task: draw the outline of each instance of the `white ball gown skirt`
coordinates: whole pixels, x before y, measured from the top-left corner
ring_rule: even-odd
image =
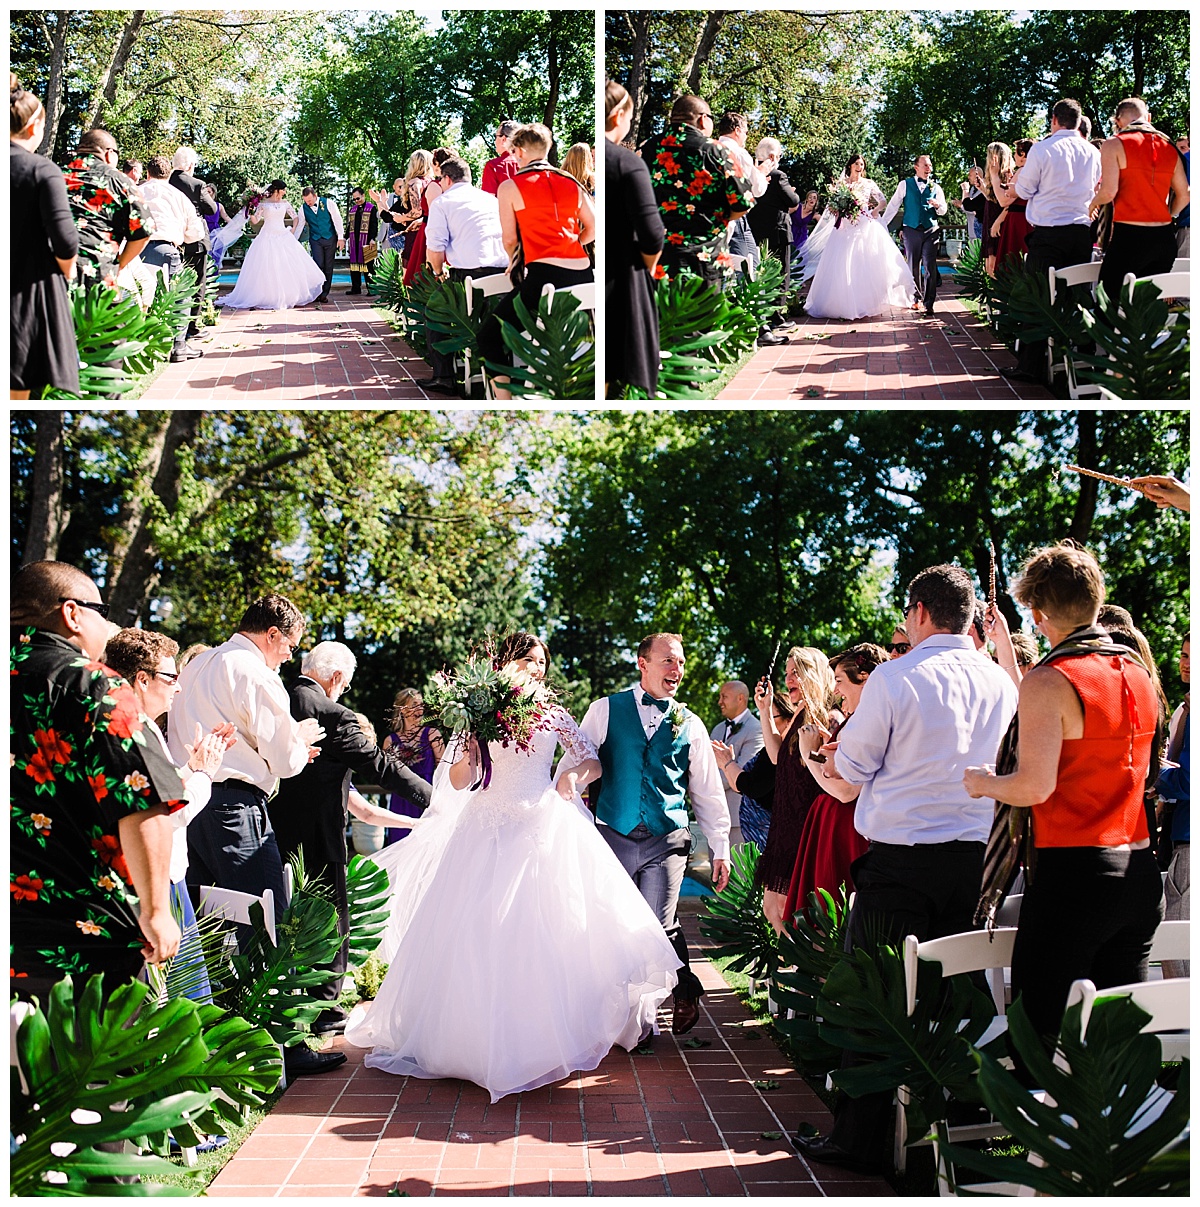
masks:
[[[440,768],[432,805],[409,837],[375,856],[394,878],[393,916],[382,957],[391,963],[374,1004],[355,1009],[346,1032],[347,1041],[371,1049],[365,1064],[394,1073],[425,1078],[463,1078],[487,1089],[492,1101],[595,1068],[615,1044],[634,1048],[675,985],[680,964],[658,921],[583,809],[564,800],[548,783],[547,771],[522,777],[536,792],[522,791],[502,763],[526,757],[495,748],[495,778],[490,790],[454,793]]]
[[[234,289],[216,304],[230,308],[279,310],[308,304],[321,294],[325,284],[324,275],[308,253],[287,229],[275,230],[268,223],[250,243]]]
[[[805,304],[809,316],[852,320],[881,315],[886,307],[912,307],[916,289],[906,261],[881,222],[863,217],[856,224],[843,220],[840,227],[831,230],[818,264]]]

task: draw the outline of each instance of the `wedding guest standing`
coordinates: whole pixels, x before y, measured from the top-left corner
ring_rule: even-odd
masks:
[[[197,277],[197,290],[192,304],[186,338],[193,341],[199,334],[200,316],[206,305],[211,255],[211,241],[207,223],[200,221],[190,228],[182,248],[184,264],[193,268]],[[180,145],[172,158],[171,185],[180,190],[194,207],[201,219],[217,213],[219,208],[214,188],[194,175],[199,158],[194,148]]]
[[[442,193],[449,183],[441,179],[441,166],[448,160],[455,157],[454,152],[447,147],[438,147],[431,153],[432,173],[422,190],[419,203],[423,220],[414,228],[414,236],[408,251],[403,283],[406,289],[415,277],[425,266],[427,257],[426,244],[426,232],[431,204]]]
[[[67,285],[74,273],[80,237],[72,218],[62,171],[51,161],[34,153],[44,134],[46,113],[37,96],[19,87],[15,77],[10,74],[10,400],[40,398],[47,385],[69,394],[79,394],[78,356],[72,310]]]
[[[774,138],[762,138],[755,148],[756,167],[768,179],[767,187],[748,213],[747,220],[759,249],[770,250],[783,264],[780,292],[782,304],[770,326],[778,326],[785,318],[787,292],[790,287],[792,242],[790,216],[800,205],[800,197],[781,168],[782,144]],[[760,332],[759,344],[772,346],[788,340],[777,333],[770,339],[762,338],[771,334],[769,330]]]
[[[1033,144],[1031,139],[1019,139],[1014,144],[1013,152],[1015,168],[1012,175],[1007,183],[1001,183],[996,190],[996,196],[1002,207],[1002,212],[993,225],[993,232],[997,235],[996,264],[1002,265],[1013,256],[1023,259],[1026,253],[1026,239],[1030,229],[1026,214],[1027,202],[1016,193],[1015,180],[1027,161],[1028,153]]]
[[[729,681],[722,685],[718,694],[718,708],[723,718],[710,731],[715,756],[723,772],[727,760],[732,758],[739,767],[745,767],[763,746],[762,727],[760,722],[749,709],[749,688],[742,681]],[[741,795],[733,786],[727,784],[726,795],[731,820],[730,845],[740,845],[743,841],[739,823]]]
[[[484,163],[480,187],[486,193],[497,194],[500,186],[504,181],[513,178],[520,169],[516,155],[512,151],[510,140],[522,126],[519,122],[506,119],[500,122],[494,140],[497,156]]]
[[[1100,280],[1111,299],[1116,297],[1126,274],[1131,272],[1137,277],[1169,272],[1177,255],[1174,219],[1189,203],[1189,186],[1183,158],[1167,136],[1153,127],[1146,103],[1137,97],[1120,101],[1114,116],[1117,133],[1103,143],[1101,152],[1102,178],[1091,207],[1095,211],[1111,200],[1113,204],[1112,234],[1101,267]]]
[[[1101,176],[1100,154],[1076,133],[1082,111],[1077,101],[1063,98],[1051,110],[1051,135],[1031,146],[1027,160],[1015,183],[1016,194],[1027,201],[1027,219],[1033,228],[1026,238],[1028,269],[1045,277],[1049,269],[1089,263],[1093,255],[1089,209]],[[1001,374],[1013,380],[1042,383],[1046,369],[1046,341],[1021,340],[1017,353],[1018,365],[1012,369],[1001,369]]]
[[[754,696],[763,725],[764,747],[777,766],[771,825],[759,866],[764,890],[763,912],[778,933],[785,923],[784,909],[807,812],[821,790],[813,775],[808,756],[820,747],[834,717],[832,702],[834,682],[826,656],[814,647],[793,647],[787,655],[785,683],[795,714],[786,732],[779,732],[773,713],[767,710],[772,685],[761,679]]]
[[[401,763],[425,781],[432,782],[434,772],[444,752],[444,745],[439,734],[432,726],[423,724],[424,706],[422,694],[414,688],[403,688],[396,694],[390,719],[391,730],[380,747],[390,758]],[[408,817],[419,817],[425,807],[423,803],[402,792],[393,792],[388,799],[389,812]],[[388,827],[384,846],[399,841],[410,832],[409,828]]]
[[[352,192],[351,203],[347,214],[346,237],[352,286],[345,292],[350,295],[362,295],[364,276],[366,295],[371,295],[371,275],[376,252],[379,223],[378,211],[374,203],[367,201],[364,189],[356,187]]]
[[[1162,914],[1163,885],[1151,846],[1143,796],[1147,786],[1159,712],[1154,682],[1136,654],[1114,643],[1096,621],[1105,593],[1104,575],[1093,556],[1071,544],[1038,549],[1024,564],[1011,594],[1032,613],[1036,627],[1051,643],[1051,652],[1023,678],[1020,691],[1017,768],[1001,776],[990,766],[968,766],[962,781],[971,798],[995,798],[1017,808],[1030,808],[1037,873],[1026,884],[1012,961],[1012,989],[1048,1050],[1058,1035],[1071,983],[1085,977],[1101,988],[1146,979],[1149,948]]]
[[[564,157],[562,165],[563,170],[576,178],[588,194],[594,197],[596,176],[591,147],[587,143],[579,142],[571,146]]]
[[[654,297],[653,275],[661,255],[665,230],[653,192],[649,171],[643,159],[621,145],[629,133],[633,111],[632,99],[622,86],[610,80],[605,89],[606,124],[603,152],[606,183],[606,205],[609,240],[606,261],[605,302],[606,396],[611,384],[632,387],[652,399],[656,394],[660,361],[657,310]]]
[[[755,753],[743,769],[738,765],[730,748],[714,743],[714,753],[728,785],[741,795],[737,814],[739,827],[744,840],[755,844],[761,853],[765,848],[773,809],[776,775],[776,767],[763,746]],[[773,724],[776,732],[785,736],[795,713],[794,707],[786,694],[776,689],[771,702]]]
[[[143,255],[143,264],[165,270],[168,282],[184,270],[183,247],[188,224],[197,220],[196,211],[183,193],[169,184],[170,166],[165,156],[153,156],[147,165],[148,177],[141,190],[142,198],[155,221],[155,230]],[[173,364],[197,358],[199,352],[186,346],[188,316],[186,312],[181,316],[176,332],[170,359]]]
[[[497,196],[503,244],[511,259],[520,244],[526,273],[520,288],[503,299],[479,331],[479,349],[484,359],[496,363],[512,360],[503,339],[500,324],[501,320],[521,326],[514,306],[518,294],[531,314],[536,314],[544,285],[567,287],[593,281],[593,272],[585,245],[595,239],[595,216],[591,198],[572,177],[552,167],[546,158],[553,138],[548,127],[537,123],[520,128],[509,143],[522,168],[517,175],[501,184]],[[499,374],[492,379],[495,398],[509,399],[507,375]]]

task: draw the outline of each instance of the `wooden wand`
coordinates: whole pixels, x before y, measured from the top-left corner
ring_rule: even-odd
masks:
[[[1061,468],[1082,475],[1094,478],[1141,493],[1145,493],[1145,488],[1134,484],[1128,479],[1118,477],[1068,463]]]

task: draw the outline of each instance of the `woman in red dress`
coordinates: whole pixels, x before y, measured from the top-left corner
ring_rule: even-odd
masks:
[[[823,888],[834,895],[844,883],[847,895],[853,891],[851,864],[867,850],[867,841],[854,828],[855,803],[862,786],[826,777],[818,764],[812,769],[821,790],[806,815],[783,915],[788,920],[807,905],[810,893]],[[830,659],[837,693],[842,697],[841,709],[845,719],[833,726],[831,738],[847,723],[857,707],[870,671],[890,658],[886,650],[874,644],[859,644]]]
[[[440,175],[441,164],[453,156],[454,152],[444,147],[439,147],[432,153],[433,167],[433,175],[425,185],[421,194],[420,206],[422,218],[420,223],[416,226],[411,251],[407,257],[403,283],[405,288],[409,287],[412,281],[424,266],[426,261],[425,228],[428,220],[430,203],[443,191]]]
[[[1026,200],[1016,195],[1015,184],[1017,175],[1025,163],[1028,152],[1032,146],[1032,140],[1020,139],[1014,145],[1015,170],[1007,183],[998,185],[995,197],[1002,207],[1002,212],[993,225],[992,234],[997,236],[996,255],[996,266],[1002,265],[1009,256],[1025,257],[1026,251],[1026,238],[1031,228],[1026,218]]]

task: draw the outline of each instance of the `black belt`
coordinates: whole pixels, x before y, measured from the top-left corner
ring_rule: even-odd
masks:
[[[257,798],[260,803],[265,803],[269,798],[269,794],[257,786],[248,782],[234,779],[227,779],[213,784],[214,789],[236,789],[248,792]]]

